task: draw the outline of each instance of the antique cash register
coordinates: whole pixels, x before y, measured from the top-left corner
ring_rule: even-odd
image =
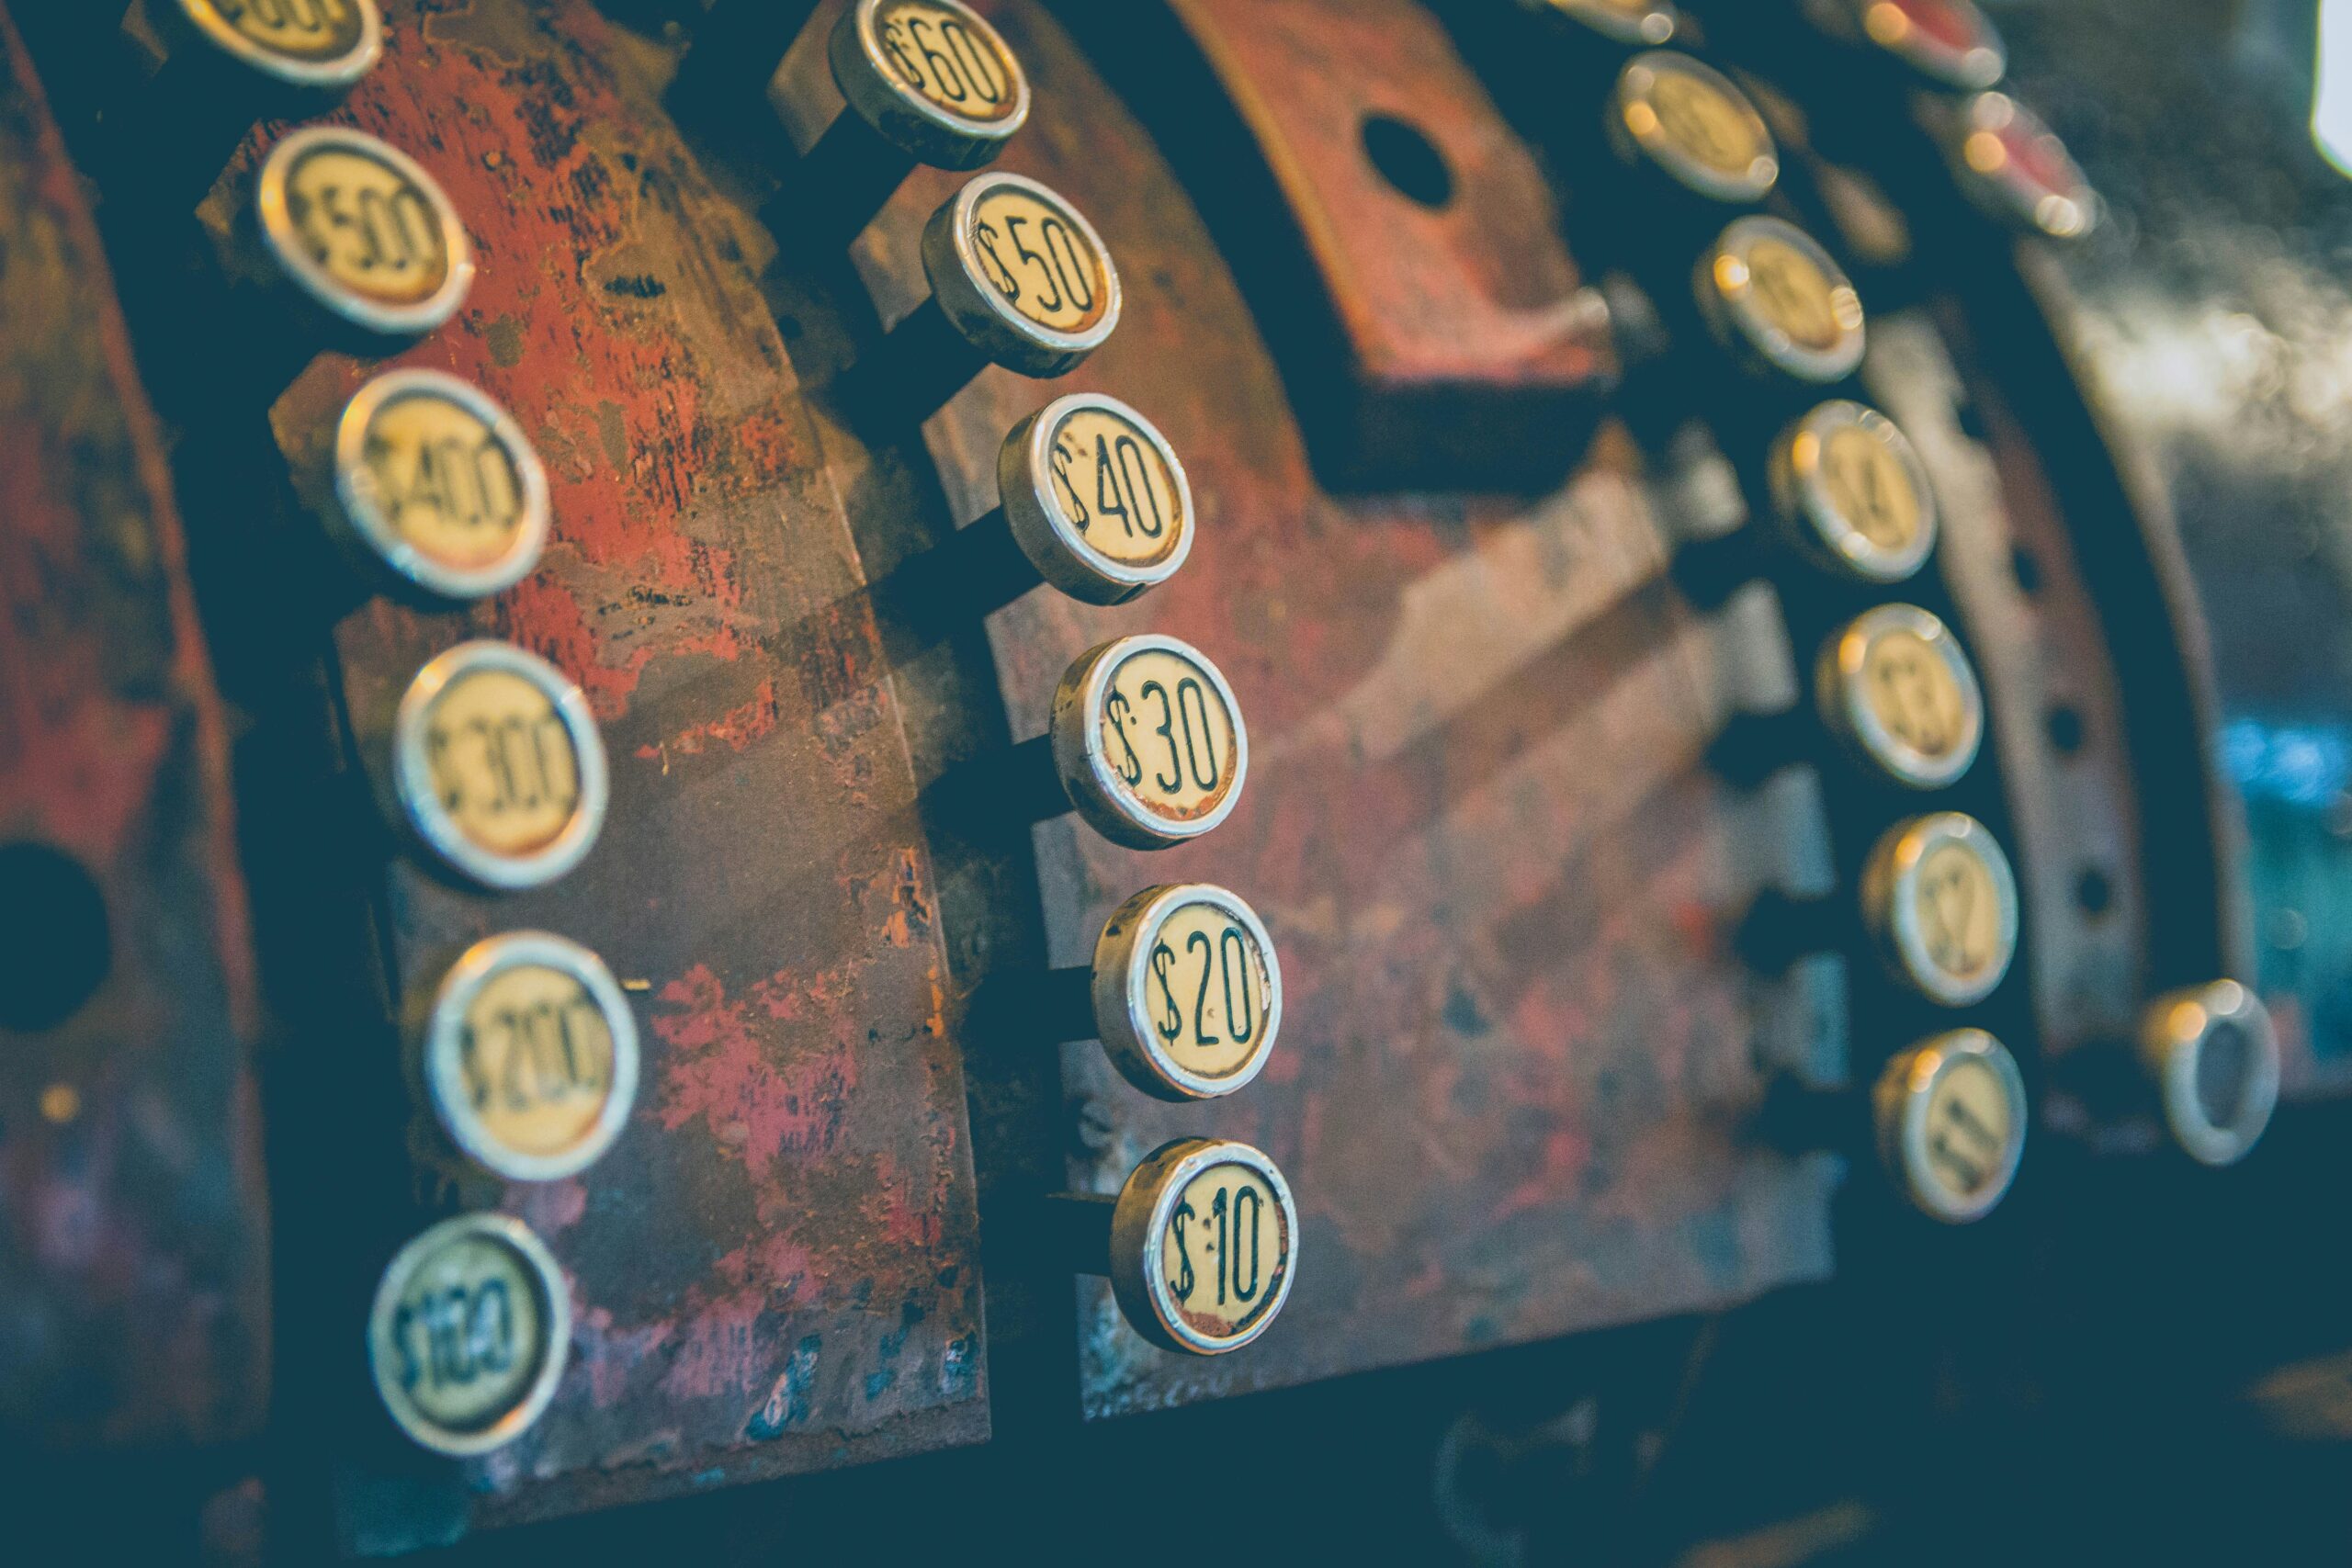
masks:
[[[2311,0],[0,0],[0,1562],[131,1562],[1324,1560],[1608,1564],[2344,1561],[2352,1287],[2328,1214],[2352,1168],[2352,193],[2312,123],[2331,52]]]

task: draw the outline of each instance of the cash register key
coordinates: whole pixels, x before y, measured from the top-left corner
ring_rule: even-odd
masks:
[[[1770,463],[1770,490],[1777,518],[1799,552],[1821,568],[1874,584],[1890,585],[1910,579],[1925,565],[1936,544],[1939,515],[1925,467],[1895,422],[1860,403],[1840,400],[1819,405],[1781,435]]]
[[[1996,989],[2013,964],[2018,938],[2019,908],[2017,886],[2008,859],[1988,828],[1965,813],[1947,812],[1900,822],[1883,835],[1866,863],[1860,888],[1865,925],[1889,973],[1939,1005],[1961,1008],[1982,1000]]]
[[[339,126],[312,126],[291,132],[274,146],[260,169],[254,210],[264,245],[286,277],[319,306],[344,321],[377,335],[422,335],[443,324],[460,308],[472,284],[476,265],[463,227],[443,189],[411,157],[374,137]]]
[[[987,21],[957,0],[855,0],[829,35],[828,52],[833,76],[849,107],[867,126],[917,164],[966,171],[989,163],[1026,121],[1032,96],[1024,73],[1010,48]]]
[[[1812,0],[1816,8],[1826,6],[1836,30],[1865,39],[1905,66],[1931,87],[1964,91],[1990,88],[2005,74],[2007,62],[2005,45],[1997,29],[1974,0]]]
[[[1981,1029],[1963,1029],[1929,1038],[1897,1055],[1887,1066],[1873,1090],[1872,1111],[1883,1166],[1911,1205],[1936,1220],[1955,1224],[1977,1221],[1990,1213],[2009,1191],[2021,1159],[2029,1120],[2023,1079],[2009,1051],[1993,1036]]]
[[[1984,726],[1983,693],[1964,651],[1940,619],[1918,606],[1887,604],[1861,614],[1828,640],[1818,661],[1815,682],[1817,705],[1824,722],[1858,759],[1907,787],[1925,790],[1948,786],[1967,773],[1981,749]]]
[[[385,1408],[402,1431],[425,1449],[453,1457],[481,1456],[511,1442],[537,1421],[554,1396],[568,1357],[571,1319],[569,1294],[560,1269],[541,1240],[519,1221],[498,1213],[471,1213],[440,1222],[401,1248],[383,1273],[374,1299],[368,1337],[374,1382]]]
[[[1622,71],[1613,93],[1608,122],[1611,142],[1629,163],[1646,162],[1689,190],[1710,199],[1729,203],[1760,202],[1778,182],[1781,166],[1776,141],[1750,98],[1727,77],[1694,58],[1673,51],[1653,51],[1635,57]]]
[[[2151,1003],[2143,1012],[2138,1044],[2141,1061],[2158,1089],[2165,1122],[2175,1142],[2193,1159],[2209,1167],[2227,1167],[2243,1158],[2263,1136],[2278,1103],[2282,1068],[2279,1039],[2268,1011],[2249,987],[2231,979],[2170,992]]]
[[[1118,273],[1100,235],[1074,208],[1043,184],[1019,175],[993,171],[976,176],[933,214],[919,247],[932,294],[891,329],[874,353],[854,367],[846,395],[864,416],[886,423],[930,417],[989,363],[1040,379],[1071,371],[1111,336],[1121,314],[1122,294]]]
[[[2056,240],[2076,240],[2094,229],[2099,206],[2096,192],[2061,139],[2035,113],[2001,92],[1976,94],[1953,118],[1946,134],[1952,140],[1951,163],[1963,190],[1977,206],[1997,220]]]
[[[590,851],[603,825],[609,792],[606,757],[584,694],[545,660],[506,643],[482,639],[450,649],[424,667],[404,695],[394,718],[391,776],[401,818],[442,868],[485,888],[505,891],[545,886],[572,869]]]
[[[1670,0],[1522,0],[1532,7],[1573,19],[1614,42],[1637,46],[1659,46],[1672,39],[1680,23],[1679,9]]]
[[[435,989],[423,1026],[423,1079],[435,1115],[456,1147],[486,1171],[513,1181],[552,1181],[573,1176],[595,1163],[628,1123],[639,1076],[639,1047],[635,1021],[618,984],[599,956],[574,942],[543,931],[514,931],[486,938],[465,953]]]
[[[994,172],[976,177],[935,213],[922,236],[922,255],[934,298],[959,334],[987,359],[1031,377],[1051,377],[1072,369],[1110,336],[1121,311],[1121,287],[1107,248],[1091,224],[1060,197],[1036,180]]]
[[[1202,837],[1221,824],[1238,804],[1249,766],[1248,739],[1238,702],[1221,672],[1198,650],[1173,637],[1143,634],[1102,644],[1081,656],[1064,676],[1055,694],[1047,739],[1060,787],[1080,817],[1114,842],[1138,849],[1161,849]]]
[[[1272,1325],[1288,1296],[1296,1267],[1298,1216],[1289,1186],[1271,1158],[1245,1143],[1193,1137],[1167,1144],[1144,1159],[1125,1182],[1111,1213],[1108,1273],[1124,1316],[1143,1338],[1164,1349],[1204,1357],[1229,1353],[1253,1343]]]
[[[1158,430],[1131,406],[1102,394],[1083,393],[1058,399],[1015,426],[1001,449],[998,471],[1004,517],[1017,545],[1045,581],[1080,601],[1099,604],[1122,604],[1169,580],[1182,567],[1193,545],[1194,507],[1185,471],[1174,450]]]
[[[956,0],[858,0],[841,14],[826,39],[830,70],[844,103],[791,171],[773,209],[775,228],[785,241],[822,248],[843,245],[869,223],[918,165],[968,171],[990,163],[1027,120],[1031,94],[1020,62],[989,24]]]
[[[1237,895],[1215,886],[1195,884],[1148,888],[1130,898],[1110,918],[1098,940],[1090,977],[1094,1026],[1112,1063],[1127,1081],[1146,1094],[1171,1102],[1231,1096],[1254,1081],[1270,1058],[1282,1025],[1282,975],[1272,939],[1255,911]]]
[[[382,54],[383,28],[377,0],[300,0],[297,4],[274,0],[167,0],[160,13],[181,32],[191,33],[217,51],[289,87],[332,93],[349,88],[374,68]]]
[[[339,422],[334,447],[337,536],[373,567],[435,597],[459,602],[485,597],[512,587],[536,569],[549,529],[549,491],[544,468],[522,428],[504,409],[469,382],[433,369],[403,369],[377,377],[354,396]]]
[[[1856,289],[1833,257],[1807,233],[1781,219],[1758,215],[1735,220],[1702,259],[1697,282],[1701,309],[1720,342],[1748,363],[1808,382],[1824,384],[1844,379],[1860,367],[1865,346],[1865,315]]]

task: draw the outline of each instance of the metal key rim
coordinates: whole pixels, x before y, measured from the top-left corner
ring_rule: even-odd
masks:
[[[403,819],[417,840],[452,871],[491,891],[514,891],[546,886],[574,869],[594,845],[609,806],[609,773],[600,734],[582,691],[551,663],[514,645],[482,638],[446,650],[421,669],[401,701],[393,724],[392,779]],[[482,670],[511,673],[529,682],[548,700],[573,748],[579,795],[571,820],[545,847],[527,854],[503,855],[478,845],[441,810],[429,761],[430,717],[438,696],[464,676]]]
[[[571,1315],[569,1290],[560,1265],[543,1241],[521,1221],[502,1213],[481,1213],[458,1215],[432,1225],[399,1248],[381,1274],[368,1317],[368,1357],[374,1382],[384,1409],[405,1434],[425,1449],[449,1457],[476,1457],[503,1447],[535,1424],[552,1402],[569,1358]],[[488,1240],[514,1253],[541,1296],[542,1362],[521,1399],[497,1420],[476,1431],[442,1427],[415,1407],[394,1385],[393,1375],[378,1348],[391,1340],[390,1325],[408,1277],[446,1245],[468,1237]]]
[[[1193,498],[1183,465],[1159,429],[1129,404],[1101,393],[1078,393],[1057,399],[1013,428],[1001,452],[997,473],[1007,522],[1023,553],[1048,583],[1080,602],[1103,604],[1122,604],[1173,578],[1189,558],[1195,535]],[[1053,446],[1062,423],[1071,415],[1091,411],[1104,412],[1132,426],[1152,449],[1171,477],[1179,519],[1177,541],[1159,558],[1148,562],[1122,561],[1098,549],[1074,528],[1050,496]]]
[[[255,209],[265,243],[288,276],[318,305],[352,324],[386,336],[422,335],[446,323],[458,310],[469,291],[476,271],[470,243],[445,191],[413,158],[375,137],[340,126],[311,126],[296,130],[278,141],[263,163],[256,187]],[[427,197],[447,258],[447,275],[431,296],[406,305],[369,299],[345,286],[311,257],[302,244],[292,220],[288,187],[293,168],[310,152],[328,146],[385,164]]]
[[[536,569],[551,526],[549,487],[544,466],[517,422],[502,405],[470,383],[439,370],[415,368],[391,371],[369,381],[353,397],[338,423],[335,445],[335,486],[343,519],[370,553],[370,558],[403,581],[442,598],[462,602],[487,597],[514,586]],[[386,513],[364,455],[373,422],[383,410],[410,398],[435,398],[453,403],[482,423],[513,461],[522,496],[523,518],[515,540],[498,562],[470,570],[441,563],[402,536]]]
[[[181,17],[210,44],[246,66],[289,86],[333,93],[352,87],[379,62],[383,50],[383,29],[377,0],[351,0],[360,17],[360,37],[354,46],[340,56],[312,61],[300,60],[268,49],[239,31],[219,10],[214,0],[175,0]]]
[[[1181,1102],[1223,1099],[1250,1086],[1271,1060],[1281,1029],[1283,997],[1280,964],[1272,937],[1255,910],[1236,894],[1216,885],[1196,883],[1159,886],[1139,892],[1113,914],[1097,942],[1091,988],[1099,1035],[1115,1068],[1136,1088],[1159,1100]],[[1207,904],[1241,925],[1254,945],[1265,973],[1266,998],[1251,1055],[1238,1069],[1219,1076],[1197,1072],[1175,1058],[1153,1024],[1148,988],[1151,976],[1148,956],[1154,938],[1169,918],[1186,908]]]
[[[428,1098],[439,1124],[461,1152],[490,1173],[515,1181],[545,1183],[579,1174],[603,1156],[624,1130],[633,1109],[640,1068],[640,1045],[634,1015],[609,968],[596,953],[566,938],[544,931],[518,931],[488,937],[466,951],[438,984],[424,1026],[423,1055]],[[611,1079],[595,1123],[576,1145],[560,1155],[534,1155],[514,1150],[495,1138],[468,1105],[462,1047],[469,1010],[483,988],[508,970],[540,967],[569,976],[591,996],[605,1021],[612,1041]]]
[[[954,13],[975,30],[1006,71],[1014,92],[1014,107],[1008,114],[990,120],[963,116],[910,88],[892,67],[878,34],[878,10],[888,0],[859,0],[840,17],[827,39],[828,56],[834,82],[851,108],[875,130],[922,164],[948,169],[974,169],[988,164],[1026,123],[1032,104],[1031,87],[1017,57],[990,23],[956,0],[926,0]]]

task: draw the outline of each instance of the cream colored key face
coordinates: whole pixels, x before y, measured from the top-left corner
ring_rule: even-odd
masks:
[[[1100,322],[1112,299],[1107,260],[1089,231],[1059,202],[1010,181],[999,182],[977,204],[973,222],[974,243],[986,280],[1026,320],[1060,333],[1079,335]]]
[[[216,47],[271,76],[299,85],[324,88],[347,87],[373,66],[381,52],[381,23],[375,0],[175,0],[184,19]]]
[[[842,14],[827,39],[833,78],[852,111],[890,145],[917,164],[968,170],[988,164],[1025,122],[1032,96],[1018,60],[989,24],[957,0],[856,0]]]
[[[1688,188],[1713,199],[1738,202],[1759,201],[1777,182],[1780,167],[1776,145],[1761,117],[1744,93],[1724,76],[1693,58],[1667,51],[1638,55],[1621,74],[1615,92],[1615,125],[1631,147]]]
[[[1925,1167],[1958,1202],[1977,1201],[1999,1179],[2003,1153],[2016,1134],[2007,1092],[1996,1071],[1978,1059],[1959,1061],[1939,1079],[1928,1100],[1927,1115],[1928,1156]]]
[[[560,1376],[569,1339],[570,1312],[561,1273],[542,1243],[520,1223],[502,1215],[472,1213],[444,1222],[424,1232],[396,1256],[381,1279],[371,1316],[369,1341],[375,1382],[388,1411],[409,1436],[428,1449],[458,1457],[484,1453],[512,1440],[541,1416]]]
[[[369,382],[348,406],[338,429],[336,482],[345,519],[376,559],[410,582],[442,598],[470,599],[500,592],[526,577],[537,562],[548,528],[548,495],[544,470],[521,429],[503,409],[468,383],[436,371],[404,369]]]
[[[1895,604],[1873,608],[1849,625],[1824,650],[1818,682],[1823,718],[1866,759],[1903,784],[1915,788],[1939,788],[1954,782],[1972,765],[1983,742],[1984,720],[1982,692],[1964,654],[1940,619],[1915,606]]]
[[[1051,735],[1057,767],[1074,807],[1106,837],[1136,848],[1160,848],[1200,836],[1220,824],[1237,802],[1248,769],[1247,739],[1237,704],[1221,673],[1199,652],[1176,638],[1146,635],[1102,645],[1076,662],[1057,692]]]
[[[403,700],[395,730],[395,775],[403,807],[419,836],[455,870],[489,887],[537,886],[566,872],[584,855],[602,822],[607,788],[605,755],[582,694],[547,662],[503,643],[476,642],[453,649],[426,666]]]
[[[870,7],[872,33],[896,78],[907,90],[934,108],[967,121],[990,124],[1011,119],[1026,107],[1020,65],[993,28],[965,6],[938,0],[882,0]]]
[[[1098,1030],[1114,1064],[1135,1087],[1163,1100],[1203,1100],[1233,1094],[1254,1080],[1269,1059],[1282,1023],[1282,981],[1272,939],[1253,909],[1235,894],[1209,885],[1188,885],[1148,888],[1127,901],[1107,922],[1095,951],[1093,985]]]
[[[991,172],[973,178],[926,225],[921,254],[938,306],[961,335],[987,358],[1034,378],[1059,375],[1084,359],[1115,327],[1123,300],[1117,273],[1103,242],[1085,219],[1049,187],[1023,176]]]
[[[552,1180],[577,1174],[601,1156],[626,1123],[638,1083],[639,1044],[634,1021],[618,985],[593,952],[543,932],[516,932],[486,939],[463,956],[440,985],[426,1025],[424,1071],[435,1114],[457,1146],[492,1173],[515,1180]]]
[[[1859,367],[1865,346],[1864,311],[1851,282],[1817,242],[1786,221],[1767,217],[1739,219],[1725,230],[1702,271],[1701,301],[1720,336],[1745,348],[1768,367],[1804,380],[1823,383],[1842,379]]]
[[[358,325],[387,333],[428,332],[453,315],[470,286],[474,266],[463,231],[445,194],[415,162],[375,138],[339,127],[311,127],[278,141],[262,167],[256,209],[265,240],[288,274],[320,303]]]
[[[1161,1264],[1166,1292],[1185,1326],[1207,1341],[1222,1343],[1241,1338],[1275,1298],[1274,1285],[1287,1263],[1288,1239],[1279,1201],[1261,1171],[1240,1164],[1221,1164],[1204,1170],[1184,1187],[1163,1235]]]
[[[1182,465],[1159,432],[1130,406],[1102,394],[1084,393],[1059,399],[1013,429],[1000,455],[999,480],[1008,523],[1021,549],[1048,583],[1089,604],[1122,604],[1171,578],[1189,557],[1193,541],[1193,500]]]
[[[1919,570],[1934,548],[1939,520],[1924,467],[1904,433],[1889,419],[1860,403],[1838,400],[1818,406],[1781,438],[1770,468],[1776,509],[1801,549],[1817,563],[1871,582],[1888,584],[1906,580]]]
[[[1082,536],[1090,547],[1120,566],[1138,570],[1162,565],[1189,545],[1189,495],[1182,473],[1154,430],[1112,399],[1088,398],[1056,420],[1050,441],[1052,480],[1047,498],[1072,531]]]
[[[1616,42],[1656,46],[1668,42],[1674,35],[1679,21],[1677,7],[1668,0],[1537,0],[1554,10],[1589,27]]]
[[[2023,1080],[2009,1052],[1984,1031],[1970,1029],[1934,1037],[1901,1054],[1890,1063],[1873,1096],[1883,1155],[1913,1204],[1938,1220],[1957,1224],[1982,1218],[2007,1193],[2021,1158],[2027,1117]]]
[[[1112,1280],[1129,1322],[1156,1345],[1193,1354],[1215,1355],[1239,1348],[1259,1337],[1272,1322],[1287,1297],[1295,1263],[1296,1212],[1287,1185],[1269,1157],[1244,1144],[1194,1138],[1165,1145],[1140,1164],[1120,1194],[1114,1213]]]
[[[1962,1007],[1982,1000],[1999,986],[2013,962],[2018,938],[2018,900],[2007,857],[1987,828],[1964,813],[1942,813],[1896,825],[1883,838],[1866,863],[1861,890],[1867,924],[1891,972],[1939,1004]]]

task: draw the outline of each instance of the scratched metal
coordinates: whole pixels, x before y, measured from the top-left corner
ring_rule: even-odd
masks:
[[[435,615],[375,603],[337,629],[343,691],[361,755],[379,748],[406,681],[428,656],[471,635],[501,635],[547,656],[585,688],[615,769],[611,816],[585,865],[550,890],[505,899],[455,893],[401,863],[386,878],[383,911],[401,983],[426,983],[459,944],[504,927],[548,928],[595,948],[635,993],[647,1055],[634,1119],[613,1150],[580,1179],[481,1192],[546,1237],[571,1278],[576,1318],[571,1367],[545,1419],[511,1447],[463,1468],[476,1522],[503,1522],[978,1439],[988,1433],[972,1174],[959,1063],[944,1030],[941,942],[899,716],[860,592],[864,577],[753,269],[766,241],[718,199],[655,98],[667,57],[580,5],[390,5],[386,59],[339,116],[414,153],[447,189],[477,245],[481,275],[459,320],[401,357],[470,378],[512,409],[549,468],[555,528],[542,570],[486,607]],[[298,461],[315,456],[361,367],[325,357],[274,409],[279,441]],[[419,1165],[419,1199],[444,1201],[438,1166]]]
[[[2034,1],[2004,14],[2020,90],[2050,116],[2108,201],[2107,221],[2087,244],[2062,258],[2064,287],[2050,295],[2100,406],[2140,462],[2155,498],[2174,518],[2204,616],[2220,705],[2211,747],[2230,802],[2241,882],[2229,891],[2249,917],[2244,947],[2288,1045],[2288,1095],[2338,1094],[2352,1083],[2352,717],[2345,703],[2352,627],[2352,408],[2340,369],[2352,304],[2339,258],[2352,226],[2352,190],[2312,145],[2313,6],[2278,0],[2220,7],[2188,0]]]
[[[1820,829],[1786,795],[1734,795],[1700,768],[1701,752],[1734,702],[1767,703],[1790,675],[1769,604],[1702,620],[1663,584],[1665,545],[1623,443],[1612,439],[1565,491],[1525,504],[1436,497],[1339,502],[1317,487],[1275,369],[1209,233],[1137,125],[1036,8],[1009,5],[998,16],[1038,85],[1035,118],[1003,162],[1064,190],[1108,238],[1128,290],[1121,330],[1082,370],[1047,387],[989,371],[926,431],[960,517],[993,503],[993,456],[1009,424],[1055,393],[1086,387],[1128,398],[1166,431],[1188,467],[1202,511],[1198,547],[1176,583],[1113,611],[1032,593],[989,623],[1014,735],[1035,734],[1068,660],[1113,632],[1168,631],[1197,642],[1232,679],[1253,739],[1249,791],[1230,821],[1200,844],[1155,855],[1116,850],[1062,818],[1035,835],[1054,960],[1081,963],[1108,910],[1148,881],[1203,878],[1232,885],[1268,918],[1287,985],[1284,1037],[1264,1076],[1244,1094],[1204,1107],[1156,1106],[1123,1085],[1090,1043],[1065,1052],[1076,1186],[1111,1191],[1142,1154],[1175,1134],[1231,1134],[1267,1148],[1289,1176],[1304,1215],[1297,1282],[1283,1319],[1250,1351],[1202,1363],[1152,1350],[1120,1322],[1106,1288],[1081,1283],[1081,1378],[1090,1415],[1140,1410],[1735,1302],[1827,1270],[1829,1163],[1772,1154],[1745,1134],[1769,1059],[1819,1037],[1813,1018],[1791,1024],[1795,991],[1757,982],[1727,949],[1727,926],[1759,883],[1789,875],[1782,852]],[[864,255],[888,320],[921,288],[907,247],[869,242]]]
[[[13,23],[0,8],[0,843],[37,842],[68,853],[96,883],[113,931],[110,973],[80,1010],[40,1032],[0,1032],[0,1434],[24,1447],[213,1442],[251,1435],[270,1397],[268,1229],[249,1045],[256,1017],[243,885],[234,860],[222,712],[197,627],[160,433],[139,381],[98,237]],[[0,886],[11,949],[23,952],[50,910],[22,886]]]
[[[1613,378],[1614,352],[1607,323],[1560,236],[1557,205],[1527,146],[1507,126],[1435,17],[1411,0],[1170,0],[1175,27],[1154,7],[1069,13],[1088,48],[1112,51],[1112,79],[1144,116],[1167,125],[1161,146],[1194,195],[1258,315],[1298,412],[1319,476],[1351,489],[1422,487],[1443,490],[1551,489],[1569,468]]]

